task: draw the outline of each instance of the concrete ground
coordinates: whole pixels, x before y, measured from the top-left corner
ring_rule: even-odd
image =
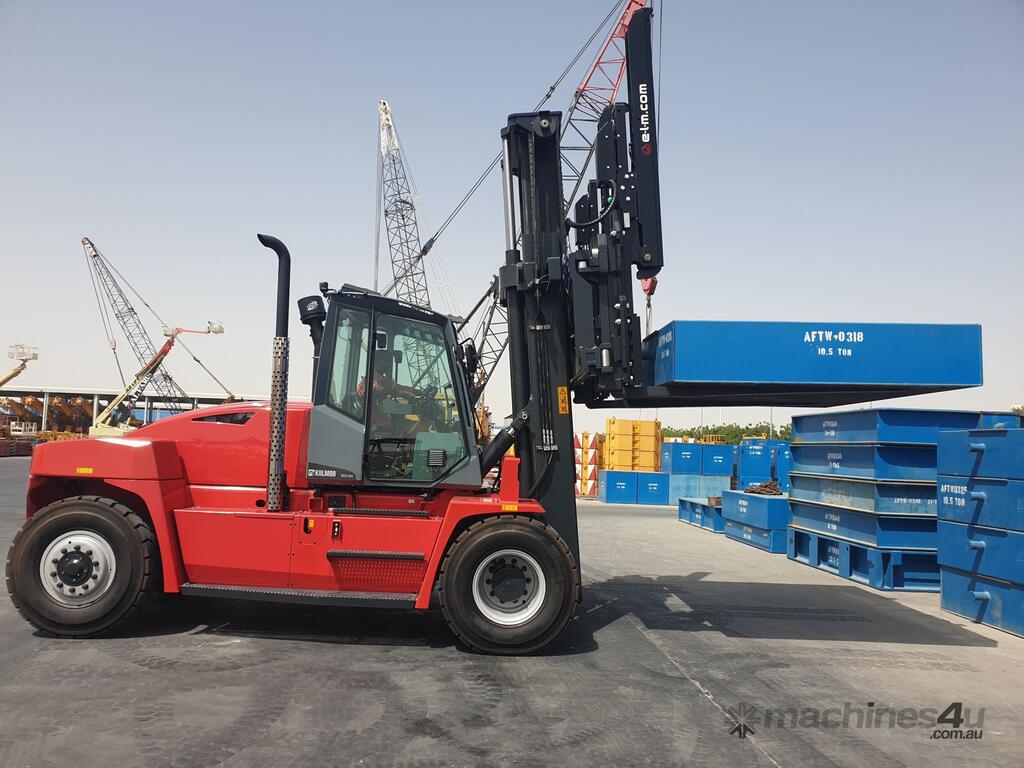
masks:
[[[5,599],[0,605],[0,767],[99,766],[577,766],[1020,766],[1024,743],[1024,640],[939,612],[937,595],[879,593],[679,522],[670,508],[627,508],[582,502],[580,516],[586,598],[579,615],[557,646],[540,657],[491,659],[456,648],[438,613],[329,609],[167,598],[144,620],[102,639],[71,641],[39,637]],[[941,710],[960,701],[973,724],[985,708],[981,740],[935,740],[929,727],[899,728],[865,714],[885,707]],[[21,518],[27,459],[1,459],[0,464],[0,546],[6,548]]]

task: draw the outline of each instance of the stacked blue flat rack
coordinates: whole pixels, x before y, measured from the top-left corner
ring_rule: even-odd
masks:
[[[1017,418],[1009,414],[898,409],[871,409],[794,417],[789,493],[791,514],[787,552],[789,558],[883,590],[938,591],[936,474],[938,430],[988,427]]]
[[[787,530],[790,514],[788,497],[784,495],[771,496],[748,493],[741,491],[726,491],[723,497],[722,514],[724,521],[724,532],[727,537],[772,553],[785,553],[787,549]]]
[[[679,520],[716,533],[725,533],[725,523],[721,504],[714,504],[708,499],[683,498],[678,501],[678,514]]]
[[[1024,636],[1024,429],[1015,428],[1020,423],[1011,423],[1007,429],[944,432],[940,435],[938,445],[938,559],[941,570],[941,607],[946,611]]]
[[[735,447],[731,445],[719,445],[695,443],[682,443],[664,442],[661,448],[661,471],[668,474],[668,503],[676,504],[682,499],[704,499],[721,496],[724,490],[731,488],[735,467]]]

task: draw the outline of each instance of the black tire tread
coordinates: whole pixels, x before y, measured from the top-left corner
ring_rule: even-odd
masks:
[[[477,519],[468,526],[450,543],[440,564],[435,582],[438,586],[438,602],[445,621],[450,630],[463,645],[478,653],[484,653],[472,640],[464,635],[452,622],[446,609],[446,596],[444,586],[444,579],[452,553],[458,549],[459,545],[481,528],[511,522],[524,522],[550,535],[559,548],[563,557],[572,562],[576,584],[580,585],[579,568],[568,546],[556,530],[537,517],[519,514],[498,514]],[[581,588],[573,589],[572,609],[569,613],[570,617],[574,615],[582,599]]]
[[[108,498],[95,495],[79,495],[58,500],[40,510],[22,526],[18,529],[9,548],[5,568],[5,581],[8,594],[15,608],[22,617],[45,636],[61,638],[87,638],[102,635],[124,622],[138,615],[156,589],[160,579],[156,541],[151,526],[141,517],[125,505]],[[141,586],[131,605],[116,621],[94,632],[86,634],[61,634],[38,626],[19,604],[15,596],[12,554],[18,545],[20,538],[40,519],[48,513],[69,503],[87,502],[100,505],[123,518],[134,533],[143,552],[143,575]]]

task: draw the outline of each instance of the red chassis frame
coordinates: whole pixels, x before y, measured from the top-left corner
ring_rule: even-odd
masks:
[[[81,495],[97,495],[123,503],[150,522],[159,546],[164,592],[179,592],[188,584],[342,592],[381,593],[411,599],[419,610],[428,608],[438,568],[451,540],[473,520],[506,512],[540,516],[545,512],[537,501],[519,498],[518,458],[503,458],[501,490],[494,494],[471,489],[446,489],[434,495],[397,490],[385,492],[350,489],[319,493],[306,482],[306,447],[308,442],[310,405],[288,404],[285,461],[288,484],[287,508],[281,512],[265,511],[269,406],[265,403],[238,403],[172,416],[133,432],[130,437],[42,444],[35,449],[29,477],[27,518],[54,501]],[[252,414],[241,424],[238,414]]]

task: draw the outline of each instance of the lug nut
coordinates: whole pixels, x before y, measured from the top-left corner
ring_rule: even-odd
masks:
[[[57,572],[55,571],[51,571],[50,574],[51,577],[55,577],[57,576]]]
[[[100,563],[97,561],[93,561],[93,564],[92,562],[93,567],[99,567]]]
[[[67,548],[62,548],[61,551],[62,554],[67,554],[68,552]]]
[[[79,551],[81,551],[81,546],[79,545],[74,545],[74,550]]]
[[[89,586],[88,584],[84,584],[82,587],[83,591],[86,590],[88,590]]]
[[[57,564],[59,561],[59,560],[55,558],[51,560],[52,565],[53,564]]]
[[[59,589],[63,589],[64,587],[65,586],[61,583],[57,583],[56,587]]]
[[[85,554],[87,555],[85,556],[92,556],[92,550],[87,550]]]
[[[98,580],[98,575],[94,574],[93,574],[91,578],[95,581]]]

